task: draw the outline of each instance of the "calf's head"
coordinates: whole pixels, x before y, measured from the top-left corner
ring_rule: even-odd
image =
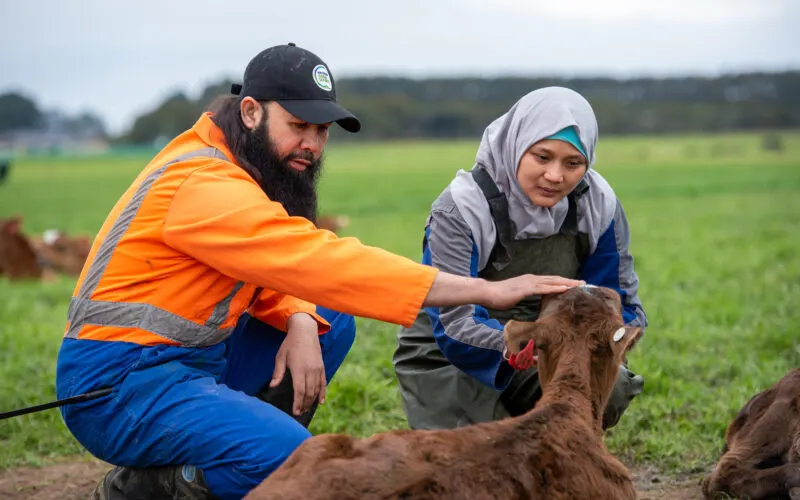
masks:
[[[79,275],[88,256],[91,248],[91,241],[86,235],[71,236],[58,230],[46,230],[41,238],[34,238],[33,245],[41,264],[48,269],[61,273],[74,276]]]
[[[590,396],[595,407],[604,408],[617,376],[619,368],[627,352],[641,336],[641,327],[625,327],[622,315],[622,307],[619,294],[610,288],[587,286],[568,289],[565,293],[543,296],[540,317],[535,322],[522,322],[511,320],[506,324],[504,331],[506,347],[510,354],[517,354],[533,339],[535,347],[540,382],[545,393],[559,365],[565,363],[569,366],[588,366],[590,375]]]

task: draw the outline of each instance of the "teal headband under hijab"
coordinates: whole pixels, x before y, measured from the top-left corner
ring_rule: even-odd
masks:
[[[546,138],[547,139],[560,140],[568,143],[575,147],[586,159],[587,155],[581,143],[580,139],[574,126],[569,126],[562,129],[558,132]]]

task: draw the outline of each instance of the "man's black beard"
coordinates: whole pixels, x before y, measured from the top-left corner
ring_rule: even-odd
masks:
[[[309,151],[300,151],[292,153],[283,158],[279,158],[273,143],[269,140],[265,118],[248,136],[243,154],[247,162],[259,171],[261,178],[261,188],[271,200],[281,203],[289,215],[305,217],[312,222],[316,222],[317,214],[317,195],[316,188],[322,166],[322,157],[315,160],[313,154]],[[287,164],[294,159],[302,159],[311,163],[301,173]]]

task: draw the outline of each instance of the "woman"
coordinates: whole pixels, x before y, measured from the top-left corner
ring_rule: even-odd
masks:
[[[638,280],[629,251],[628,225],[622,207],[608,183],[592,168],[599,129],[591,105],[579,94],[566,88],[548,87],[527,94],[485,129],[472,172],[460,171],[434,203],[426,225],[422,262],[451,273],[494,280],[527,273],[556,275],[583,280],[590,284],[616,289],[622,297],[625,323],[645,328],[647,319],[637,294]],[[418,429],[452,428],[521,414],[532,408],[541,395],[536,369],[516,370],[503,358],[503,324],[510,318],[533,321],[538,317],[540,297],[533,295],[506,312],[475,305],[423,308],[412,327],[400,329],[394,363],[410,427]],[[643,379],[623,366],[604,415],[604,428],[615,425],[633,397],[643,389]]]

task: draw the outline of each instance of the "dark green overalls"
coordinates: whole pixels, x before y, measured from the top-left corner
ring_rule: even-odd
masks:
[[[403,406],[411,427],[417,429],[453,428],[523,414],[532,408],[542,395],[536,368],[515,373],[505,391],[498,391],[480,382],[448,362],[434,341],[432,325],[424,309],[410,328],[401,328],[398,334],[398,345],[393,359],[403,400]],[[486,266],[478,275],[485,279],[495,281],[526,274],[549,275],[576,278],[589,252],[588,234],[578,232],[577,201],[589,187],[583,180],[568,197],[569,206],[566,218],[559,233],[545,238],[514,240],[515,231],[509,216],[507,199],[483,169],[473,169],[472,175],[488,201],[497,233],[497,241]],[[604,428],[615,425],[630,402],[642,390],[643,380],[622,366],[604,415]],[[510,319],[533,321],[539,316],[541,296],[533,296],[525,299],[508,311],[487,309],[491,317],[503,323]]]

